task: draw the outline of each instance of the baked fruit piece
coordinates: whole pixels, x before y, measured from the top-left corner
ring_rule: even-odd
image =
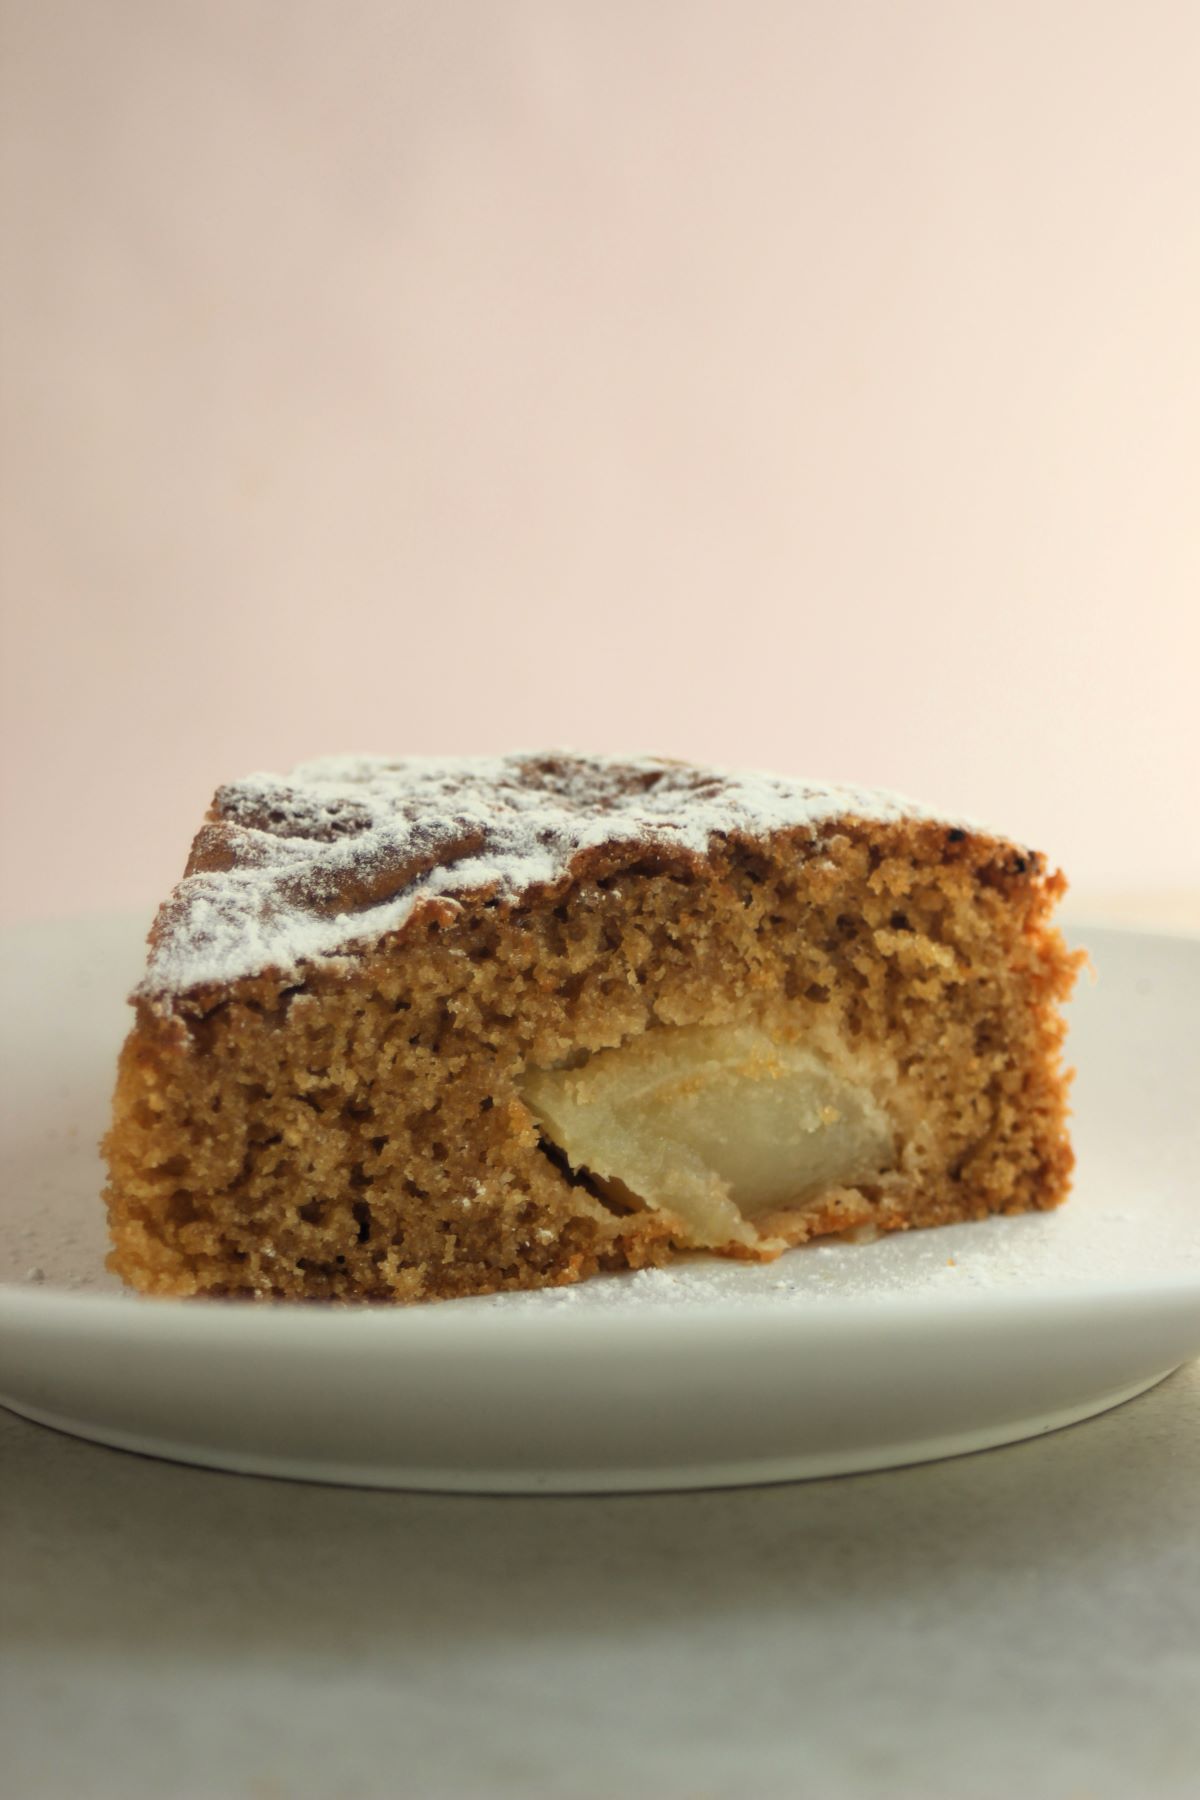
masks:
[[[113,1270],[150,1293],[410,1300],[559,1284],[696,1250],[762,1260],[823,1233],[886,1231],[1052,1207],[1065,1198],[1070,1170],[1060,1012],[1077,964],[1048,918],[1065,884],[1037,854],[883,794],[665,762],[550,754],[455,760],[330,759],[219,789],[179,886],[160,910],[119,1071],[107,1152]]]

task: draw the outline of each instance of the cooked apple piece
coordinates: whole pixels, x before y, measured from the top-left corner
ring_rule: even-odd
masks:
[[[578,1066],[527,1071],[522,1091],[542,1130],[577,1171],[585,1171],[620,1197],[678,1215],[687,1241],[704,1248],[738,1243],[763,1249],[776,1246],[754,1226],[757,1218],[802,1205],[831,1188],[875,1178],[894,1162],[894,1129],[871,1086],[802,1041],[780,1040],[754,1024],[722,1028],[657,1028],[621,1047],[599,1051]]]

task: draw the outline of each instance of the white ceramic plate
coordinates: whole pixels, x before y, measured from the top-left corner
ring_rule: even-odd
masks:
[[[1060,1212],[893,1237],[868,1246],[811,1246],[764,1268],[697,1259],[671,1270],[608,1278],[571,1289],[402,1309],[334,1309],[136,1301],[105,1274],[97,1140],[105,1119],[115,1051],[126,1022],[122,998],[140,963],[140,928],[122,919],[23,927],[0,937],[0,1079],[9,1109],[0,1143],[0,1400],[18,1412],[72,1433],[178,1460],[262,1474],[384,1486],[500,1491],[647,1489],[799,1478],[919,1461],[1012,1441],[1090,1416],[1140,1392],[1200,1350],[1200,1051],[1200,940],[1099,931],[1080,932],[1098,969],[1072,1006],[1079,1164],[1075,1198]]]

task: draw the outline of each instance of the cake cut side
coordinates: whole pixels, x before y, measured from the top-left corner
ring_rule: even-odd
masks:
[[[1057,1205],[1071,1170],[1060,1010],[1077,966],[1050,919],[1064,882],[1034,853],[888,797],[658,762],[543,756],[443,763],[340,759],[221,790],[195,844],[188,874],[161,911],[119,1072],[108,1154],[112,1268],[145,1293],[407,1300],[560,1284],[697,1250],[762,1260],[823,1233],[904,1229]]]

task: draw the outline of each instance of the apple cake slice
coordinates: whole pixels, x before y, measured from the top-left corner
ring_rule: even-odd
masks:
[[[884,794],[686,765],[555,753],[469,759],[328,759],[219,789],[182,881],[159,912],[120,1065],[107,1150],[113,1269],[137,1289],[157,1294],[409,1300],[559,1284],[696,1250],[764,1260],[820,1234],[901,1229],[1055,1206],[1066,1194],[1070,1169],[1060,1011],[1077,964],[1049,919],[1064,884],[1038,854]]]

